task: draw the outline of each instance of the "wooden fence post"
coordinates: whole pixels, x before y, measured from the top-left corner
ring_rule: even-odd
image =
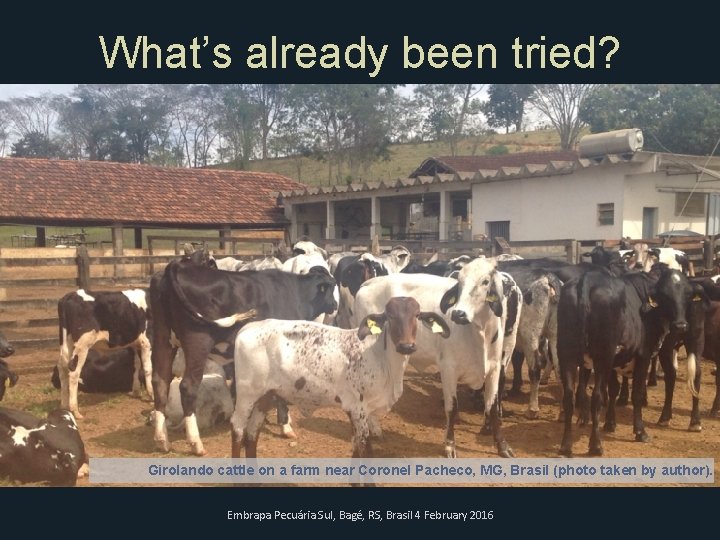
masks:
[[[77,247],[76,261],[77,265],[77,282],[78,288],[89,290],[90,288],[90,262],[87,249],[85,245],[81,245]]]
[[[705,272],[712,272],[714,268],[714,252],[713,241],[711,237],[706,237],[703,243],[704,267]]]

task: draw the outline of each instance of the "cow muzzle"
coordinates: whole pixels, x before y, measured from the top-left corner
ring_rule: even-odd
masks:
[[[416,343],[399,343],[396,347],[396,351],[400,354],[407,355],[414,353],[417,349]]]
[[[10,356],[15,352],[14,348],[11,346],[7,346],[0,349],[0,357],[3,358]]]
[[[674,322],[672,325],[673,329],[678,332],[686,332],[688,327],[688,323],[684,321],[677,321],[679,322]]]
[[[463,311],[457,309],[452,311],[451,318],[452,322],[457,323],[455,324],[465,325],[470,323],[467,314]]]

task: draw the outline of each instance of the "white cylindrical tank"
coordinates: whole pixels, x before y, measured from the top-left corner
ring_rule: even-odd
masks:
[[[603,156],[609,154],[622,154],[633,153],[641,150],[644,142],[642,131],[640,129],[632,128],[588,135],[584,136],[579,143],[579,154],[581,158],[590,158]]]

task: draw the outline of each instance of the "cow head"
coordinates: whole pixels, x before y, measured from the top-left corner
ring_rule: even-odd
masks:
[[[388,270],[394,273],[398,273],[410,263],[411,254],[409,250],[403,246],[395,246],[383,260],[388,261]]]
[[[15,386],[18,380],[18,376],[10,370],[8,364],[4,360],[0,360],[0,400],[2,400],[4,396],[6,389]]]
[[[369,315],[362,320],[358,329],[358,339],[363,340],[369,335],[387,332],[398,353],[404,355],[412,354],[416,349],[417,321],[422,321],[432,332],[441,334],[444,339],[450,336],[450,330],[447,324],[440,315],[430,312],[421,312],[418,302],[413,297],[393,297],[388,302],[383,313]]]
[[[314,292],[311,303],[313,313],[312,318],[317,317],[322,314],[333,314],[338,308],[338,303],[335,297],[335,293],[336,283],[334,279],[329,273],[327,269],[320,267],[314,267],[308,274],[308,287],[311,287]]]
[[[503,282],[500,274],[496,269],[496,261],[491,259],[476,259],[469,263],[459,272],[458,283],[449,289],[443,296],[440,303],[441,309],[445,314],[450,307],[454,307],[451,313],[451,320],[457,324],[468,324],[472,322],[480,326],[484,326],[487,316],[487,307],[496,317],[501,317],[503,313]]]
[[[648,305],[655,314],[668,321],[672,330],[683,334],[688,328],[688,315],[695,302],[701,302],[705,305],[710,305],[701,285],[697,284],[691,284],[685,275],[678,270],[670,269],[665,265],[659,264],[653,267],[653,273],[660,275],[651,290]]]
[[[586,252],[581,255],[584,257],[589,257],[592,263],[601,266],[608,266],[612,264],[621,262],[621,257],[619,252],[605,249],[603,246],[596,246],[590,252]]]

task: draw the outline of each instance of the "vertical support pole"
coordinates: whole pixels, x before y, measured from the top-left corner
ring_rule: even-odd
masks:
[[[452,218],[452,209],[450,193],[449,191],[442,191],[439,193],[440,199],[439,234],[438,240],[442,241],[449,241],[449,231]]]
[[[90,290],[90,263],[87,248],[85,245],[78,245],[76,253],[77,275],[77,287],[86,290]]]
[[[335,205],[334,201],[327,200],[326,205],[326,221],[327,225],[325,235],[326,240],[333,240],[336,238],[335,223]]]
[[[123,227],[121,223],[112,223],[112,234],[113,256],[118,257],[122,257],[124,253],[123,242]],[[123,277],[124,274],[122,265],[114,264],[114,277]]]
[[[370,233],[369,231],[371,242],[376,236],[380,239],[382,235],[381,220],[381,209],[380,198],[376,196],[371,196],[371,214]]]
[[[36,227],[36,232],[35,247],[46,247],[46,231],[45,227]]]
[[[225,251],[228,243],[225,239],[231,237],[231,229],[230,225],[226,225],[221,229],[219,231],[220,240],[219,244],[219,248],[221,251]]]

